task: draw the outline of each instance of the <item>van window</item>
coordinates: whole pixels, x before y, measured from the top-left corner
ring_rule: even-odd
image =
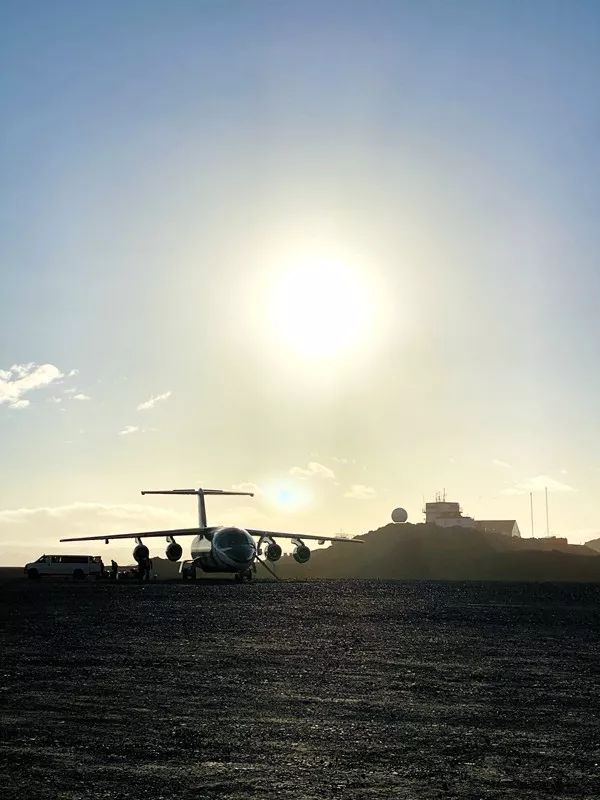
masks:
[[[37,563],[39,563],[46,562],[46,558],[48,558],[44,555],[41,556],[41,557],[37,559]]]
[[[54,564],[60,563],[61,559],[61,557],[59,556],[52,556],[51,559],[51,563]]]
[[[62,563],[78,564],[88,563],[88,556],[78,556],[64,555],[61,557]]]

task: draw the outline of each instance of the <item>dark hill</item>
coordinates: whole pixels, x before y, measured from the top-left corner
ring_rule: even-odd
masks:
[[[464,528],[441,528],[434,526],[405,524],[397,525],[390,524],[377,530],[361,535],[364,545],[334,544],[329,548],[313,552],[311,559],[307,564],[299,565],[289,556],[283,557],[274,569],[282,577],[335,578],[339,577],[409,579],[478,580],[600,581],[600,558],[593,550],[584,546],[569,545],[565,539],[521,539]]]
[[[585,546],[590,549],[595,551],[596,552],[600,552],[600,538],[596,538],[585,543]]]

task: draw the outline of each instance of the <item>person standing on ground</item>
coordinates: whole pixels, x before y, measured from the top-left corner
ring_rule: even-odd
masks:
[[[118,572],[118,565],[116,561],[111,559],[111,565],[110,576],[112,580],[117,580]]]
[[[145,560],[144,569],[144,581],[146,582],[150,582],[150,574],[152,567],[152,561],[149,557]]]

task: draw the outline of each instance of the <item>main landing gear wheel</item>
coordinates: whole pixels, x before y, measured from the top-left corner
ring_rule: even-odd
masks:
[[[234,576],[234,580],[237,582],[242,582],[245,580],[249,582],[252,580],[252,571],[249,569],[243,572],[237,573]]]

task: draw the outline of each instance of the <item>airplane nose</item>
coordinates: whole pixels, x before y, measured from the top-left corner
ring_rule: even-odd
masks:
[[[233,545],[224,549],[231,558],[239,564],[246,563],[252,560],[255,554],[255,549],[252,545],[245,543],[241,543]]]

